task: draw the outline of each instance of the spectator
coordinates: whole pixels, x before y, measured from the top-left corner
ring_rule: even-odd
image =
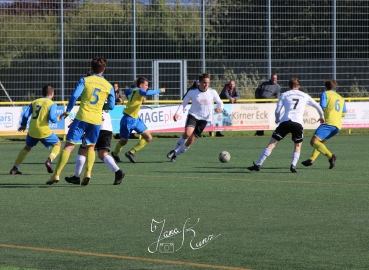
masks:
[[[115,105],[121,104],[123,101],[123,96],[120,90],[119,89],[119,84],[117,83],[113,83],[113,85],[115,96]]]
[[[240,94],[237,88],[236,87],[235,82],[234,80],[230,80],[227,84],[226,83],[220,94],[220,98],[223,99],[228,99],[230,103],[235,103],[239,98],[240,100]],[[223,137],[224,135],[219,131],[217,131],[216,134],[217,137]]]
[[[272,74],[270,80],[266,81],[259,85],[255,92],[255,99],[263,99],[278,98],[279,96],[280,91],[280,87],[277,83],[277,74],[273,73],[275,74]],[[260,130],[256,131],[255,136],[264,136],[264,130]]]

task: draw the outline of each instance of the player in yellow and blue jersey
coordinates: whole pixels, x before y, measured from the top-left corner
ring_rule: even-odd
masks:
[[[86,161],[86,167],[83,179],[81,185],[85,186],[89,184],[92,169],[95,159],[95,153],[94,148],[98,138],[102,121],[102,116],[101,116],[103,108],[111,110],[115,107],[115,96],[113,87],[102,75],[106,68],[106,59],[103,57],[95,57],[91,63],[91,67],[93,74],[90,76],[86,76],[81,78],[78,83],[70,98],[66,111],[62,116],[67,117],[73,108],[78,98],[81,97],[80,106],[75,118],[70,127],[66,137],[66,143],[58,161],[55,172],[51,178],[45,183],[51,185],[59,181],[61,172],[68,160],[71,152],[72,152],[76,144],[81,144],[84,133],[87,150]],[[104,107],[104,104],[107,99],[107,106]]]
[[[327,148],[324,143],[329,139],[339,133],[342,127],[342,119],[346,114],[346,105],[344,100],[337,92],[336,94],[337,83],[335,80],[331,79],[324,82],[325,87],[325,91],[321,94],[320,99],[320,105],[324,112],[325,123],[320,125],[315,132],[310,142],[314,149],[310,159],[304,161],[301,163],[305,166],[311,166],[319,155],[321,153],[326,156],[329,160],[330,165],[328,169],[332,169],[335,165],[335,163],[337,156],[331,153]]]
[[[127,89],[123,92],[127,97],[127,104],[123,112],[123,116],[120,123],[120,135],[121,139],[117,144],[114,151],[112,153],[113,158],[118,162],[122,162],[118,154],[122,150],[123,146],[127,144],[129,138],[132,130],[136,131],[142,137],[136,145],[129,151],[124,154],[131,161],[129,162],[135,163],[134,154],[141,149],[153,139],[149,131],[143,121],[139,118],[138,114],[141,106],[146,96],[154,95],[160,93],[165,92],[165,88],[161,88],[156,90],[148,90],[148,81],[145,77],[140,77],[135,81],[137,87],[133,88]]]
[[[49,85],[44,85],[42,91],[43,97],[33,101],[25,111],[22,117],[21,125],[18,130],[21,131],[25,131],[29,117],[31,117],[31,119],[26,140],[26,145],[20,152],[17,157],[14,165],[9,174],[22,174],[18,169],[20,165],[34,146],[36,146],[39,141],[47,148],[52,148],[49,156],[45,163],[48,172],[53,174],[51,163],[60,152],[61,144],[59,138],[50,130],[49,121],[55,123],[60,119],[56,111],[57,105],[52,100],[54,93],[54,88]]]

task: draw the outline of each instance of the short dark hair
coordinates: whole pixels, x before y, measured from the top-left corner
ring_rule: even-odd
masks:
[[[139,87],[142,83],[147,82],[149,82],[147,81],[149,80],[144,77],[138,77],[135,81],[137,87]]]
[[[48,85],[44,85],[42,89],[42,92],[43,96],[48,96],[54,92],[54,88],[52,86]]]
[[[329,79],[324,82],[324,87],[325,85],[326,90],[336,90],[337,86],[337,82],[336,81],[332,79]]]
[[[205,78],[209,78],[210,80],[210,74],[204,73],[203,73],[199,75],[199,81],[201,81]]]
[[[289,80],[288,84],[290,89],[294,89],[295,88],[299,85],[300,85],[299,80],[298,78],[294,77],[293,77]]]
[[[91,68],[93,72],[98,74],[102,72],[103,72],[106,67],[107,62],[105,58],[103,57],[97,56],[92,60],[91,64]]]

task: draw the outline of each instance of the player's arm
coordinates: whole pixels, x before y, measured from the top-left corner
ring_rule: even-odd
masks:
[[[60,120],[59,116],[56,111],[57,110],[57,106],[55,103],[51,105],[49,109],[49,121],[53,123],[59,122],[57,121]]]
[[[320,96],[320,105],[323,110],[325,110],[327,106],[327,98],[328,100],[326,92],[323,92]]]
[[[179,105],[175,114],[173,117],[174,121],[177,121],[179,117],[179,112],[183,112],[184,110],[184,109],[191,99],[191,94],[189,94],[185,96],[182,103]]]
[[[26,129],[27,123],[29,118],[32,114],[33,110],[33,107],[31,103],[25,111],[22,117],[21,124],[19,125],[21,125],[18,129],[18,131],[25,131]]]
[[[214,89],[213,94],[213,99],[217,104],[217,108],[214,110],[219,113],[223,111],[223,109],[224,105],[217,92]]]
[[[111,88],[111,90],[107,98],[107,102],[104,104],[103,109],[104,110],[113,110],[115,106],[115,97],[114,88]]]
[[[139,91],[140,95],[145,96],[149,96],[157,94],[163,93],[165,92],[165,88],[161,88],[159,89],[153,90],[149,90],[145,91],[141,89]]]
[[[280,97],[277,103],[277,106],[275,112],[275,122],[276,124],[280,122],[280,118],[281,112],[283,105],[282,97]]]
[[[318,112],[320,116],[321,117],[317,120],[322,124],[325,122],[323,108],[322,110],[321,104],[319,105],[316,101],[311,98],[310,99],[308,102],[308,106],[309,105],[315,108]]]
[[[70,97],[66,111],[60,116],[66,118],[70,113],[76,103],[77,100],[81,95],[84,89],[85,83],[84,77],[82,77],[78,82],[76,87],[71,96]]]

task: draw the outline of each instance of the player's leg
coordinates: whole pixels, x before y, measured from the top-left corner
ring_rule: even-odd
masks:
[[[129,160],[130,162],[135,163],[136,163],[135,159],[134,158],[135,153],[145,147],[147,143],[149,143],[152,139],[152,137],[149,131],[143,121],[139,118],[135,120],[135,124],[134,125],[132,124],[131,126],[134,131],[136,131],[137,134],[141,135],[141,140],[140,138],[138,142],[132,149],[125,153],[125,155]]]
[[[67,163],[70,156],[70,154],[73,150],[75,146],[75,144],[78,144],[82,142],[82,138],[84,133],[86,129],[89,124],[82,121],[80,121],[76,119],[74,119],[74,120],[70,126],[66,139],[67,142],[65,143],[64,147],[59,156],[57,164],[53,175],[46,183],[47,184],[51,185],[58,182],[59,181],[61,172],[64,167]]]
[[[69,177],[65,177],[65,181],[72,184],[76,184],[79,185],[80,183],[80,176],[82,172],[84,164],[85,164],[87,151],[86,148],[85,141],[83,140],[82,144],[79,148],[75,163],[75,172],[73,176]]]
[[[111,152],[112,157],[113,157],[116,162],[120,162],[122,161],[119,156],[119,154],[127,143],[129,138],[130,138],[132,121],[134,120],[134,119],[126,115],[124,115],[121,120],[120,125],[120,135],[121,139],[120,140],[116,145],[114,151]]]
[[[51,164],[54,159],[59,155],[61,146],[61,143],[58,137],[53,133],[51,135],[43,139],[41,139],[41,141],[46,148],[51,148],[50,154],[49,155],[45,163],[45,167],[46,167],[48,173],[53,173],[53,170]]]
[[[295,122],[291,122],[291,128],[290,130],[292,135],[292,139],[294,143],[294,151],[292,155],[292,159],[290,169],[291,172],[296,173],[297,171],[296,166],[300,156],[302,143],[303,139],[303,132],[304,134],[303,126],[299,123]]]
[[[88,185],[90,181],[92,173],[92,171],[96,156],[95,153],[95,145],[98,139],[100,131],[100,125],[97,125],[89,124],[86,129],[85,131],[86,151],[87,149],[86,158],[86,163],[84,176],[82,182],[81,180],[81,185],[84,186]]]
[[[286,122],[281,123],[273,133],[271,138],[267,146],[263,150],[260,155],[256,164],[253,161],[253,166],[247,167],[248,170],[253,171],[259,171],[261,166],[264,162],[271,154],[274,148],[275,148],[279,141],[283,139],[290,131],[290,121],[286,121]]]
[[[193,128],[193,124],[188,124],[188,126],[186,126],[185,133],[188,134],[186,135],[191,134],[185,143],[177,150],[175,155],[176,157],[185,152],[186,152],[196,139],[202,136],[202,133],[205,128],[207,124],[207,121],[203,120],[196,120],[195,126]]]
[[[22,174],[18,169],[20,165],[24,160],[29,152],[31,151],[32,147],[36,145],[38,141],[39,140],[31,137],[32,136],[27,135],[25,147],[20,151],[16,159],[12,169],[10,170],[10,174],[14,175],[17,174]]]

